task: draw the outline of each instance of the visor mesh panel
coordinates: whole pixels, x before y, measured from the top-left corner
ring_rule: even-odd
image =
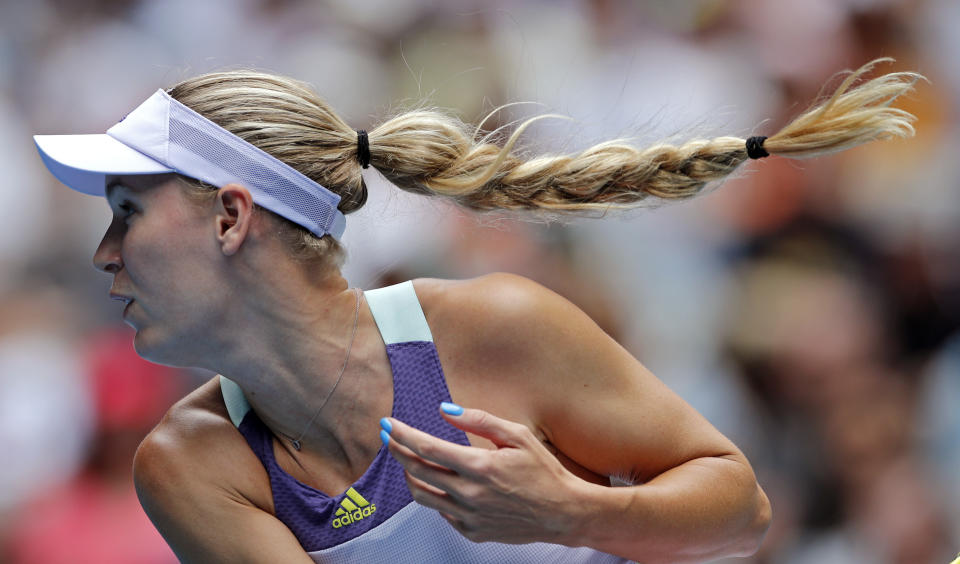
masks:
[[[220,138],[225,134],[233,136],[215,124],[185,111],[177,104],[171,104],[169,127],[169,141],[234,175],[238,180],[286,205],[314,221],[324,232],[328,232],[332,224],[333,212],[339,202],[339,197],[331,192],[323,194],[309,188],[314,182],[298,171],[246,142],[229,144]]]

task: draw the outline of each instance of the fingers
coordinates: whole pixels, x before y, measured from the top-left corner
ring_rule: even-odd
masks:
[[[404,468],[408,476],[416,480],[436,493],[450,493],[455,488],[458,475],[455,471],[419,457],[409,448],[395,440],[391,440],[388,447],[392,455]]]
[[[498,448],[492,449],[461,445],[438,438],[391,418],[382,419],[382,439],[390,453],[404,468],[408,488],[417,503],[437,511],[462,535],[472,541],[496,540],[500,542],[531,542],[541,538],[544,531],[541,522],[550,521],[557,512],[556,491],[564,489],[563,467],[540,443],[526,426],[499,418],[479,409],[465,409],[452,404],[442,404],[441,410],[445,419],[460,429],[492,441]]]
[[[414,500],[419,504],[429,508],[434,509],[457,520],[462,512],[462,507],[452,496],[445,492],[441,491],[427,483],[414,477],[407,473],[406,477],[409,490]]]
[[[397,440],[393,440],[388,430],[396,432],[394,425],[386,418],[380,422],[384,428],[381,432],[381,438],[392,455],[404,468],[409,489],[415,501],[421,505],[437,510],[451,523],[459,522],[459,515],[462,510],[452,494],[456,490],[457,481],[462,479],[455,471],[425,459]],[[434,437],[429,437],[435,441],[446,442]],[[414,431],[418,430],[407,427]]]
[[[466,432],[488,439],[498,447],[514,447],[524,445],[532,435],[527,427],[519,423],[500,418],[480,409],[466,409],[455,404],[443,402],[441,406],[441,411],[446,421]]]
[[[438,438],[391,418],[383,418],[380,423],[383,428],[381,436],[391,453],[403,463],[401,458],[408,459],[416,457],[461,474],[472,474],[476,472],[473,468],[479,450],[472,447],[457,444]]]

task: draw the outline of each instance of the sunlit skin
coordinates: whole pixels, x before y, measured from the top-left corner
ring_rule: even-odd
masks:
[[[769,522],[769,505],[741,452],[567,300],[521,277],[499,274],[466,281],[416,280],[414,284],[432,330],[452,400],[467,408],[463,415],[444,417],[467,432],[472,447],[451,445],[391,419],[390,452],[407,468],[409,488],[419,503],[436,509],[468,539],[520,543],[543,541],[587,546],[646,562],[690,562],[755,550]],[[205,367],[237,381],[259,417],[273,430],[297,437],[331,388],[342,365],[354,320],[355,295],[338,271],[322,273],[289,257],[268,213],[256,213],[250,192],[240,185],[226,185],[204,204],[191,200],[172,176],[118,178],[108,194],[115,217],[94,258],[97,267],[114,276],[114,291],[134,299],[124,317],[136,330],[135,346],[143,356],[162,363]],[[143,507],[181,559],[187,562],[311,562],[291,532],[275,517],[270,484],[262,465],[228,418],[215,378],[177,404],[140,447],[135,462],[135,480]],[[360,477],[382,447],[379,421],[392,410],[392,374],[381,338],[366,304],[361,305],[355,343],[341,383],[306,434],[301,452],[279,438],[273,443],[279,465],[295,478],[328,494],[337,495]],[[608,488],[607,475],[631,476],[644,486]]]
[[[341,277],[313,280],[294,266],[274,259],[285,254],[278,239],[270,235],[270,226],[252,211],[253,205],[249,191],[237,185],[222,191],[218,198],[203,206],[188,199],[177,178],[169,175],[143,175],[113,179],[107,194],[114,218],[94,256],[94,266],[114,276],[111,293],[134,298],[123,319],[136,329],[134,344],[139,354],[152,361],[169,365],[202,367],[243,380],[255,406],[261,397],[283,406],[277,420],[270,421],[293,434],[310,416],[310,406],[290,399],[325,393],[323,384],[310,385],[293,376],[279,386],[281,375],[336,371],[347,326],[352,320],[355,297]],[[243,208],[247,221],[236,225],[237,205]],[[323,300],[304,301],[304,294],[323,295]],[[324,335],[334,335],[332,342],[325,348]],[[327,329],[326,323],[339,325],[335,330]],[[244,252],[237,253],[242,240]],[[344,311],[330,312],[334,306]]]
[[[213,334],[218,320],[208,315],[222,308],[225,293],[214,288],[209,271],[216,267],[220,257],[211,240],[200,235],[208,223],[195,207],[181,205],[182,189],[175,177],[146,175],[112,180],[108,190],[108,201],[114,216],[93,258],[96,268],[115,275],[110,293],[114,296],[134,299],[125,310],[124,321],[137,329],[135,347],[141,356],[159,363],[189,365],[202,354],[195,346]]]

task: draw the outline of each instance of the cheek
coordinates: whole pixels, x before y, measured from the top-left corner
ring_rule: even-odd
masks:
[[[183,292],[199,281],[209,269],[203,267],[204,263],[209,265],[210,258],[208,250],[204,246],[203,238],[196,225],[183,222],[150,222],[146,220],[131,225],[125,238],[123,252],[123,259],[130,275],[140,287],[149,287],[156,291]]]

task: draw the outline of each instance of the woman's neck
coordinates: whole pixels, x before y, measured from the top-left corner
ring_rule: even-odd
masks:
[[[371,314],[359,292],[348,288],[343,278],[339,282],[319,288],[300,288],[289,280],[274,287],[268,295],[240,294],[248,297],[229,313],[226,325],[232,329],[221,334],[207,367],[237,382],[260,419],[289,447],[295,438],[302,450],[292,456],[297,458],[315,455],[344,462],[346,474],[367,466],[378,442],[376,429],[379,418],[389,414],[392,401],[392,376],[383,343]],[[371,441],[356,432],[367,428]],[[261,283],[259,288],[270,287]]]

